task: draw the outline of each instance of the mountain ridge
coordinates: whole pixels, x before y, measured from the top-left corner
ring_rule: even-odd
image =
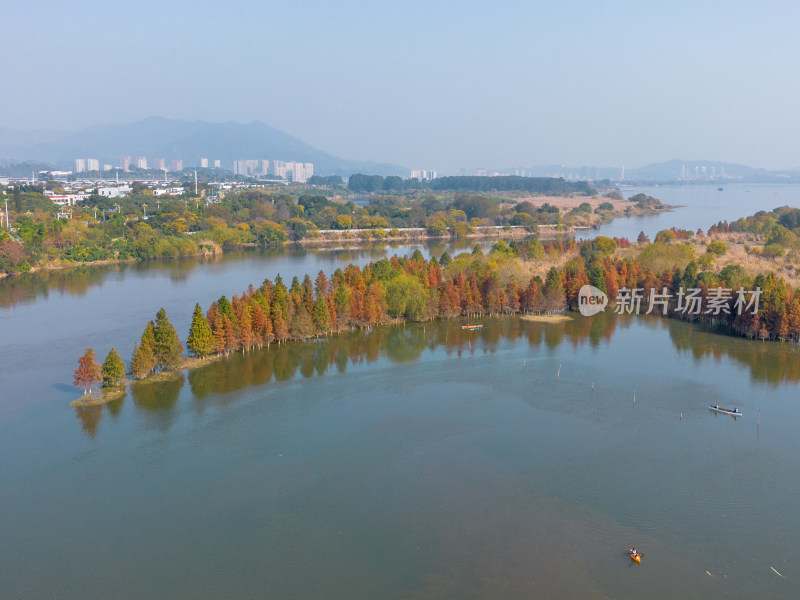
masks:
[[[0,127],[0,159],[7,161],[51,163],[62,168],[73,169],[75,158],[96,158],[103,164],[119,165],[120,157],[146,156],[151,163],[154,158],[164,158],[168,164],[175,159],[183,160],[185,167],[200,165],[200,158],[221,159],[223,168],[231,169],[236,159],[282,160],[314,163],[315,173],[323,175],[335,174],[346,175],[357,172],[386,175],[408,175],[408,169],[397,165],[368,161],[344,159],[318,149],[291,135],[260,121],[253,121],[246,124],[229,121],[220,123],[198,120],[190,121],[153,116],[132,123],[96,125],[73,131],[38,131],[26,132]]]

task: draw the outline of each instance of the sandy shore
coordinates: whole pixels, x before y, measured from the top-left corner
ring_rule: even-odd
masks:
[[[526,315],[520,315],[520,319],[533,322],[554,323],[570,321],[573,319],[569,316],[562,313],[555,314]]]

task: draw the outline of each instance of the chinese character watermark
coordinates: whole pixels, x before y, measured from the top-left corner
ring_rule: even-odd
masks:
[[[652,287],[646,296],[644,288],[633,288],[621,287],[615,301],[614,312],[618,314],[640,314],[642,307],[646,306],[645,314],[657,313],[667,316],[671,307],[672,312],[687,315],[742,315],[748,313],[754,315],[758,312],[761,289],[745,290],[741,287],[737,290],[721,287],[707,289],[704,297],[702,288],[679,289],[676,293],[671,293],[665,286],[659,291]],[[608,296],[601,290],[593,286],[585,285],[579,290],[578,307],[582,315],[591,316],[603,311],[609,302]]]

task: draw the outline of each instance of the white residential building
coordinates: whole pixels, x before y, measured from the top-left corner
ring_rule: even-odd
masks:
[[[411,179],[418,179],[419,181],[432,180],[437,178],[437,172],[432,170],[411,170]]]
[[[86,160],[82,158],[78,158],[75,162],[76,168],[76,170],[75,168],[76,173],[81,173],[86,171]]]
[[[98,159],[89,158],[88,160],[87,158],[86,165],[87,171],[99,171],[100,168]]]
[[[200,161],[200,167],[203,168],[208,168],[209,162],[208,158],[201,158]]]
[[[136,158],[136,168],[146,170],[148,169],[147,157],[141,156]]]
[[[234,162],[234,174],[237,175],[250,176],[259,174],[259,159],[240,159],[235,161]]]
[[[272,160],[272,175],[279,177],[286,178],[286,169],[285,162],[281,160]]]
[[[129,193],[131,190],[130,186],[126,185],[122,185],[118,186],[110,186],[102,187],[98,188],[98,195],[108,198],[113,198],[120,197]]]

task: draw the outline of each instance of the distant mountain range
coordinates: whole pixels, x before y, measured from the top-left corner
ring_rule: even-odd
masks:
[[[259,121],[246,124],[232,122],[218,123],[152,117],[132,123],[94,126],[75,131],[21,131],[0,127],[0,172],[13,176],[26,177],[33,171],[52,169],[74,170],[76,158],[96,158],[100,164],[120,165],[120,157],[146,156],[151,167],[155,158],[164,158],[169,168],[173,160],[182,160],[185,168],[198,167],[202,158],[221,161],[222,168],[232,170],[234,160],[249,159],[313,162],[315,174],[348,176],[355,173],[409,177],[410,171],[403,167],[391,164],[343,159],[320,150],[301,140]],[[609,180],[629,183],[670,182],[800,182],[800,169],[774,171],[730,163],[693,160],[670,160],[634,168],[608,167],[550,165],[499,170],[501,174],[522,175],[532,177],[562,177],[569,180]]]
[[[722,183],[727,181],[758,182],[795,182],[800,181],[800,169],[778,170],[770,170],[750,167],[745,165],[715,161],[689,160],[675,160],[653,163],[635,169],[625,170],[625,180],[659,181],[664,182],[677,181],[700,182],[713,181]]]
[[[208,158],[212,166],[215,159],[221,160],[222,167],[231,170],[236,159],[259,159],[307,162],[314,163],[315,174],[347,176],[357,172],[408,177],[409,170],[398,165],[344,159],[328,154],[292,136],[259,121],[243,124],[231,122],[219,123],[177,120],[153,117],[132,123],[95,126],[75,131],[40,131],[24,132],[0,127],[0,166],[8,167],[15,163],[25,162],[71,170],[75,168],[75,158],[96,158],[102,164],[118,166],[122,156],[146,156],[151,166],[155,158],[165,158],[168,168],[173,160],[182,160],[185,167],[200,166],[200,158]]]
[[[523,174],[536,177],[562,177],[566,179],[590,180],[597,181],[606,179],[617,182],[638,183],[657,182],[661,183],[678,182],[694,183],[723,182],[800,182],[800,169],[778,170],[770,170],[755,168],[739,164],[715,161],[693,160],[674,160],[649,164],[636,168],[580,166],[574,167],[563,165],[548,165],[533,167],[506,169],[499,172],[506,174]]]

